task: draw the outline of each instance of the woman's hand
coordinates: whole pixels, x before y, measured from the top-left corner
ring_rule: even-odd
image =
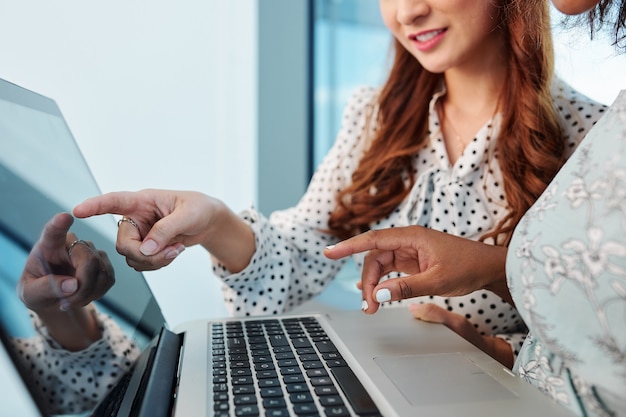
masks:
[[[202,245],[232,272],[238,272],[247,265],[255,249],[254,237],[250,228],[220,201],[198,192],[157,190],[143,190],[136,192],[118,192],[110,193],[88,199],[74,208],[74,215],[81,218],[110,213],[125,216],[120,220],[116,246],[118,252],[126,258],[128,265],[137,270],[155,270],[170,264],[186,247],[198,244]]]
[[[426,295],[453,296],[465,295],[480,289],[489,289],[511,303],[511,297],[506,285],[505,264],[507,249],[470,240],[419,226],[410,226],[380,230],[372,230],[341,242],[325,249],[325,254],[328,258],[337,259],[357,253],[369,251],[364,260],[364,266],[359,287],[362,291],[365,312],[372,314],[376,312],[381,302],[411,298]],[[391,272],[401,272],[409,275],[379,283],[380,279]]]
[[[114,270],[105,252],[97,250],[92,243],[80,240],[68,230],[74,221],[69,213],[61,213],[56,215],[45,225],[39,240],[32,249],[17,285],[18,295],[27,308],[35,312],[46,326],[51,336],[67,349],[76,350],[84,348],[94,341],[100,339],[100,331],[88,305],[93,301],[102,297],[113,285],[115,281]]]
[[[508,342],[503,339],[492,336],[483,336],[477,330],[465,317],[442,308],[434,304],[427,303],[423,304],[414,303],[409,305],[409,309],[415,318],[423,321],[443,324],[497,360],[509,369],[513,368],[514,357],[511,347]]]

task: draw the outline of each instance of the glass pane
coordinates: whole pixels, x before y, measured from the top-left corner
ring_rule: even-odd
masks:
[[[315,0],[314,43],[314,153],[313,167],[317,167],[334,141],[340,127],[343,110],[351,93],[360,86],[366,85],[377,86],[383,84],[386,73],[391,37],[381,19],[377,1],[369,0]]]

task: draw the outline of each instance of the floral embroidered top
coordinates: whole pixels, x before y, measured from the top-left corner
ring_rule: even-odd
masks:
[[[518,225],[509,248],[507,263],[507,273],[511,294],[530,331],[513,369],[520,376],[581,416],[603,416],[626,415],[626,91],[623,91],[601,120],[597,123],[547,189]]]
[[[330,214],[334,208],[338,191],[348,186],[371,137],[372,129],[370,116],[376,108],[379,90],[372,88],[362,88],[353,95],[345,110],[341,129],[333,146],[315,173],[305,194],[295,207],[273,213],[268,220],[253,208],[241,214],[255,233],[256,251],[247,268],[233,275],[221,265],[214,265],[214,272],[223,278],[225,302],[233,315],[275,314],[287,311],[321,292],[337,274],[343,265],[343,261],[329,261],[323,254],[324,247],[337,242],[337,238],[325,232]],[[429,109],[429,135],[422,149],[414,157],[415,184],[403,202],[390,214],[370,226],[377,229],[418,224],[476,240],[492,228],[504,217],[506,202],[501,172],[494,159],[500,119],[498,114],[480,129],[453,166],[449,162],[436,108],[437,101],[445,94],[445,88],[432,97]],[[479,291],[468,296],[451,298],[435,297],[418,297],[408,302],[432,302],[466,317],[484,335],[500,335],[509,341],[514,352],[520,347],[526,332],[520,317],[512,306],[488,291]],[[558,80],[554,81],[552,93],[560,114],[569,149],[573,150],[602,113],[605,107],[583,96]],[[354,260],[358,270],[362,268],[363,255],[355,255]],[[390,274],[385,279],[399,276]]]

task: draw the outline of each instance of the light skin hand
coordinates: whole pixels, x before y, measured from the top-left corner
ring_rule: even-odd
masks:
[[[136,192],[118,192],[110,193],[88,199],[76,206],[73,211],[75,216],[81,218],[110,213],[122,215],[131,219],[137,224],[138,229],[128,222],[120,222],[116,246],[118,252],[125,257],[129,266],[141,271],[158,269],[170,264],[185,248],[199,243],[234,273],[246,268],[255,249],[254,233],[245,223],[220,201],[198,192],[157,190],[148,189]]]
[[[98,251],[89,241],[73,245],[71,257],[66,249],[78,238],[68,230],[74,221],[69,213],[60,213],[53,217],[45,226],[39,241],[35,244],[28,257],[17,287],[18,295],[27,308],[35,312],[46,326],[51,336],[68,350],[82,350],[101,337],[101,332],[88,304],[102,297],[111,287],[115,281],[113,268],[107,256],[103,251]]]
[[[389,290],[391,301],[426,295],[453,296],[465,295],[480,289],[489,289],[512,304],[511,296],[506,285],[505,262],[507,249],[470,240],[419,226],[403,227],[369,231],[341,242],[325,249],[324,254],[331,259],[339,259],[353,254],[367,251],[359,287],[367,304],[366,313],[373,314],[378,310],[380,304],[375,297],[382,290]],[[391,272],[401,272],[409,275],[379,283],[380,279]]]
[[[415,318],[424,321],[443,324],[491,356],[510,369],[513,367],[514,357],[509,343],[502,339],[497,337],[481,335],[473,325],[464,317],[460,315],[446,310],[434,304],[410,304],[409,309]]]

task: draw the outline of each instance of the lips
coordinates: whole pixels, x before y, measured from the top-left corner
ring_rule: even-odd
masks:
[[[442,33],[446,31],[446,29],[438,29],[436,30],[428,31],[419,33],[419,34],[410,35],[409,38],[410,39],[414,41],[420,42],[422,43],[427,42],[433,39]]]
[[[423,31],[419,33],[415,34],[409,35],[409,40],[413,42],[418,50],[423,51],[427,51],[433,49],[443,38],[447,30],[446,27],[442,29],[438,29]]]

